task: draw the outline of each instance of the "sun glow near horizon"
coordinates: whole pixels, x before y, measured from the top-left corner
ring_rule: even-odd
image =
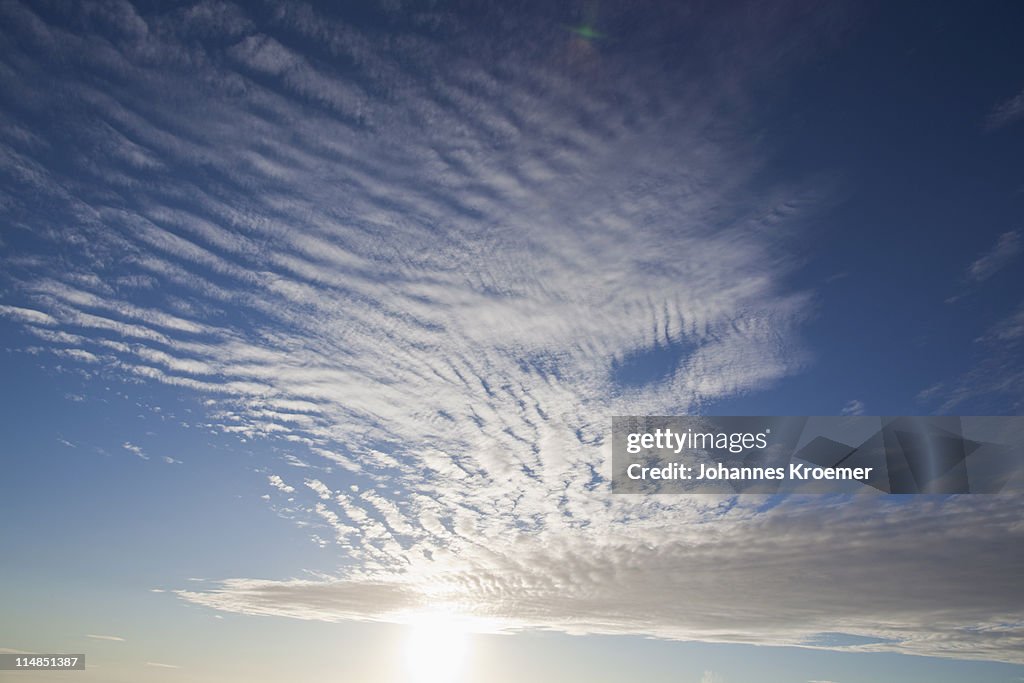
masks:
[[[409,683],[459,683],[462,679],[470,647],[470,630],[465,622],[456,615],[445,612],[427,612],[412,619],[409,624],[409,630],[404,647],[405,679]]]

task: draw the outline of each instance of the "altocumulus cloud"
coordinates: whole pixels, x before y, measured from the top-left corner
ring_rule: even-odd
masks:
[[[790,60],[817,48],[793,36],[829,36],[836,18],[789,5],[708,10],[706,17],[653,6],[650,24],[620,21],[636,3],[607,8],[609,25],[634,26],[605,45],[568,34],[555,10],[381,13],[387,35],[289,2],[268,13],[219,2],[142,15],[130,5],[75,3],[41,15],[16,1],[1,8],[5,28],[1,89],[17,104],[0,114],[1,203],[13,234],[4,237],[5,315],[58,357],[84,362],[82,371],[163,383],[206,396],[210,421],[225,433],[281,440],[302,448],[320,473],[297,488],[275,473],[267,481],[331,531],[346,568],[331,580],[277,581],[237,578],[179,596],[221,610],[302,618],[401,621],[417,609],[446,603],[494,630],[549,628],[575,633],[643,633],[666,638],[801,645],[825,631],[870,636],[876,644],[851,647],[1019,661],[1022,648],[1020,503],[988,499],[885,503],[876,500],[788,502],[764,511],[756,501],[612,498],[607,487],[609,415],[692,412],[717,399],[757,390],[803,367],[799,327],[810,313],[811,293],[787,287],[790,247],[828,191],[802,182],[766,179],[767,154],[744,140],[744,92]],[[617,381],[616,366],[667,347],[686,350],[664,377],[635,386]],[[66,254],[59,268],[45,256]]]

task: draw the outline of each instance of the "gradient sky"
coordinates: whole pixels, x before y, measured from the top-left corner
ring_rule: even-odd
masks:
[[[570,2],[144,3],[0,2],[0,514],[0,652],[86,652],[87,672],[0,675],[0,681],[415,681],[404,661],[419,632],[441,654],[469,630],[462,680],[715,683],[1010,683],[1024,679],[1024,503],[1016,496],[633,497],[608,492],[610,416],[628,414],[1020,414],[1024,405],[1024,5],[990,4]]]

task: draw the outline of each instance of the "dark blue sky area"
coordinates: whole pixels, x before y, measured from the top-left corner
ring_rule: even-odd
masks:
[[[1016,3],[992,3],[983,8],[941,4],[875,6],[860,11],[840,41],[785,76],[765,83],[758,129],[778,153],[779,169],[826,178],[835,190],[836,207],[815,219],[795,252],[805,261],[799,276],[819,285],[818,315],[806,328],[819,359],[805,376],[797,378],[777,395],[791,413],[828,412],[819,400],[839,390],[865,398],[875,412],[890,414],[942,410],[941,401],[914,399],[922,389],[969,371],[984,358],[1008,372],[1020,372],[1020,350],[1011,339],[994,344],[978,343],[985,330],[1019,309],[1024,282],[1020,258],[981,282],[972,282],[965,272],[974,260],[989,251],[1004,233],[1019,233],[1024,207],[1024,128],[1019,120],[993,123],[993,108],[1019,94],[1023,77],[1024,49],[1018,37],[1024,10]],[[1007,393],[973,395],[967,403],[943,408],[982,414],[1019,414],[1021,395],[1010,386]],[[761,402],[753,397],[736,404],[750,411]]]

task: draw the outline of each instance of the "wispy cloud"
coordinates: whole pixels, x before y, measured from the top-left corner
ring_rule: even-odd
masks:
[[[861,401],[856,399],[852,399],[843,406],[840,412],[841,415],[863,415],[865,411],[865,404]]]
[[[920,392],[917,397],[923,404],[936,404],[938,412],[945,413],[957,410],[970,400],[978,414],[1019,414],[1024,408],[1024,365],[1020,351],[1021,345],[1024,340],[1024,302],[989,327],[986,331],[974,340],[979,358],[975,359],[969,369],[957,377],[938,382]]]
[[[1022,305],[991,327],[978,341],[1009,345],[1016,344],[1024,340],[1024,305]]]
[[[996,243],[991,249],[971,263],[967,270],[966,276],[969,281],[980,282],[987,279],[1010,263],[1020,254],[1022,247],[1020,233],[1016,231],[1010,231],[1000,235]]]
[[[1011,264],[1022,251],[1020,231],[1009,231],[1000,235],[992,247],[969,264],[961,281],[962,291],[946,299],[946,304],[953,304],[963,299],[981,284],[997,273]]]
[[[996,105],[987,117],[986,122],[987,127],[991,129],[999,128],[1015,122],[1024,117],[1024,89],[1020,93]]]
[[[147,661],[145,664],[146,666],[151,667],[167,669],[180,669],[180,666],[171,664],[156,662]]]
[[[917,399],[926,404],[936,404],[938,412],[946,413],[957,409],[973,399],[976,403],[972,410],[997,414],[1017,414],[1024,406],[1024,369],[1017,344],[1024,338],[1024,303],[1020,303],[975,339],[976,348],[980,357],[973,360],[972,365],[958,377],[942,380],[919,392]],[[1001,234],[990,249],[976,258],[968,267],[964,277],[967,287],[964,292],[946,300],[950,304],[959,301],[973,289],[1000,271],[1012,265],[1024,249],[1020,231],[1010,231]],[[979,407],[978,401],[987,407]]]
[[[125,442],[122,444],[122,448],[134,454],[140,458],[144,460],[149,460],[149,456],[145,453],[141,447],[130,442]]]
[[[88,634],[87,633],[86,637],[91,639],[109,641],[119,642],[123,642],[126,640],[119,636],[110,635]]]

